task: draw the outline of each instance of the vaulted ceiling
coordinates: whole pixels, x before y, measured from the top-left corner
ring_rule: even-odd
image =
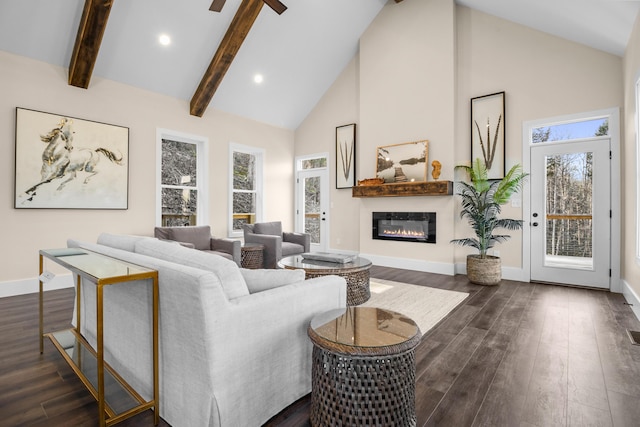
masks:
[[[388,0],[282,0],[195,0],[3,0],[0,4],[0,49],[69,68],[69,84],[91,88],[91,77],[105,78],[190,101],[189,113],[205,118],[208,106],[278,126],[295,129],[306,116],[357,51],[359,38]],[[585,0],[456,0],[460,4],[622,56],[640,4],[638,1]],[[169,35],[171,43],[164,47],[157,42],[161,34]],[[401,0],[389,0],[396,7],[402,7]],[[254,83],[257,73],[263,77],[262,83]],[[288,7],[284,12],[282,2]]]

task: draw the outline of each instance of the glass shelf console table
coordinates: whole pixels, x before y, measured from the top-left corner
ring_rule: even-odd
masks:
[[[153,408],[155,425],[159,424],[158,335],[158,314],[159,296],[157,271],[132,264],[83,249],[75,248],[39,250],[39,300],[40,354],[44,351],[44,337],[49,338],[98,403],[99,419],[99,426],[110,426],[149,409]],[[153,355],[153,400],[147,401],[142,397],[113,369],[104,360],[103,319],[103,287],[141,279],[151,279],[153,290],[152,351]],[[75,328],[54,332],[44,333],[43,290],[49,274],[43,270],[45,258],[69,270],[76,275],[76,324]],[[81,280],[96,285],[96,349],[92,347],[80,333],[81,303]]]

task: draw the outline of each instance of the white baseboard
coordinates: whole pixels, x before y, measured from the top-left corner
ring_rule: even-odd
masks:
[[[368,259],[375,265],[419,271],[438,274],[451,275],[451,276],[455,274],[455,264],[424,261],[422,260],[398,258],[362,253],[359,255]]]
[[[35,278],[26,279],[15,281],[7,281],[0,283],[0,298],[27,294],[39,292],[39,281],[37,277]],[[46,291],[66,288],[73,287],[73,280],[71,274],[56,275],[53,279],[44,285],[44,290]]]
[[[621,292],[625,298],[625,299],[630,306],[632,310],[636,317],[640,320],[640,297],[636,293],[626,281],[621,279],[620,281],[622,285],[622,290]]]

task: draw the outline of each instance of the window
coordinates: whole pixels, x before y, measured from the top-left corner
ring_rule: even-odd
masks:
[[[206,224],[208,217],[205,211],[207,206],[206,175],[206,154],[207,138],[189,136],[166,130],[158,130],[157,134],[159,158],[158,177],[159,187],[157,215],[156,224],[163,226],[190,226]]]
[[[609,121],[607,117],[599,118],[554,124],[544,127],[536,127],[532,128],[531,143],[540,143],[558,141],[564,141],[577,139],[590,138],[596,136],[604,136],[609,135]]]
[[[300,160],[299,170],[304,170],[322,168],[327,168],[327,157],[318,157],[316,158],[307,158]]]
[[[262,221],[263,199],[262,177],[264,150],[231,143],[230,148],[230,176],[229,180],[231,188],[229,192],[230,196],[229,207],[230,205],[229,237],[235,237],[243,235],[242,224],[251,224]]]

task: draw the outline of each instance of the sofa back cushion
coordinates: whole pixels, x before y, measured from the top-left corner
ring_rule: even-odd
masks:
[[[130,252],[134,252],[136,243],[142,240],[157,240],[153,238],[145,236],[129,235],[117,234],[103,233],[98,236],[97,243],[103,245],[118,249],[124,250]]]
[[[229,300],[250,294],[246,283],[236,263],[220,256],[192,249],[186,248],[182,246],[154,239],[140,240],[135,246],[135,252],[141,254],[187,266],[211,272],[217,276],[221,284],[225,294]]]
[[[256,234],[273,235],[278,236],[282,236],[282,227],[281,222],[278,221],[274,222],[256,223],[254,226],[254,231]]]

